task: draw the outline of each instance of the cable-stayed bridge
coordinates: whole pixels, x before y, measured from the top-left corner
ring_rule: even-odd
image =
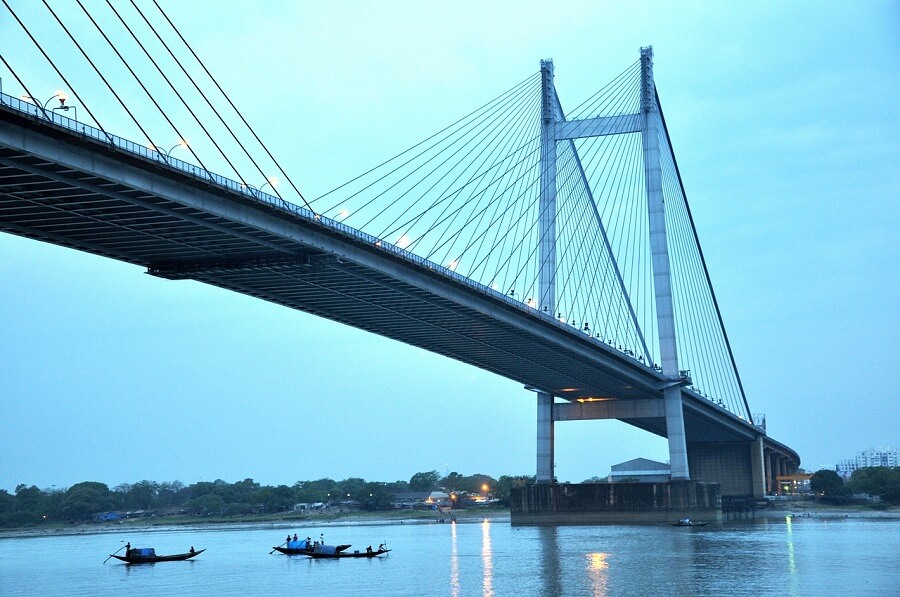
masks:
[[[138,143],[115,135],[100,124],[103,115],[68,82],[82,109],[81,119],[67,117],[76,102],[58,95],[42,103],[4,59],[25,97],[0,94],[0,230],[136,264],[165,279],[200,281],[322,316],[454,358],[522,383],[537,395],[537,481],[553,482],[553,437],[555,422],[613,417],[669,439],[671,478],[719,482],[725,495],[755,495],[775,490],[776,476],[796,470],[800,459],[790,448],[768,437],[751,414],[707,272],[653,80],[652,51],[646,47],[637,61],[582,104],[565,112],[555,90],[552,61],[542,61],[540,71],[424,141],[326,194],[306,199],[251,128],[259,148],[250,150],[233,128],[244,117],[215,115],[240,148],[232,152],[212,133],[206,147],[182,144],[191,161],[177,160],[154,139],[156,130],[126,109],[147,141]],[[247,172],[265,173],[276,167],[294,190],[282,196],[273,179],[256,188]],[[153,99],[168,126],[183,138],[171,111]],[[212,124],[190,111],[204,132],[211,132]],[[193,104],[172,84],[176,97],[189,109]],[[214,173],[212,163],[223,164],[229,176]]]

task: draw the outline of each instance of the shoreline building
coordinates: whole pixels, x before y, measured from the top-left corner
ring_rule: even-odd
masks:
[[[869,448],[868,450],[857,452],[856,458],[842,460],[837,463],[835,469],[838,475],[846,480],[852,476],[853,472],[861,468],[876,467],[884,467],[893,468],[897,467],[900,460],[900,451],[890,447],[884,447],[880,448]]]

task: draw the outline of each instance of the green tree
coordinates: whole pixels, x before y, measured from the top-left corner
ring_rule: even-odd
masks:
[[[100,513],[114,509],[116,502],[116,497],[105,484],[97,482],[83,482],[72,486],[65,493],[60,504],[59,515],[68,520],[76,521],[91,518]]]
[[[895,504],[900,503],[900,469],[893,469],[886,467],[867,467],[855,470],[847,485],[851,493],[866,493],[873,495],[880,496],[884,501]]]
[[[530,483],[534,483],[535,478],[532,476],[512,476],[502,475],[495,483],[493,487],[492,492],[495,498],[499,499],[501,504],[508,506],[509,504],[510,492],[513,487],[521,487]]]
[[[408,483],[408,490],[412,492],[419,492],[432,491],[436,487],[440,477],[439,473],[435,470],[428,472],[420,472],[413,475]]]
[[[440,485],[448,492],[461,491],[465,483],[465,477],[456,471],[453,471],[439,481]]]
[[[393,495],[387,488],[386,483],[376,482],[370,482],[365,484],[357,494],[353,496],[362,509],[371,511],[378,510],[386,510],[391,508],[391,503]]]
[[[320,502],[325,503],[338,498],[339,490],[336,482],[328,477],[311,481],[299,481],[293,485],[297,502],[302,503],[316,503]]]
[[[843,479],[834,471],[829,469],[823,469],[814,473],[810,480],[810,489],[814,492],[822,495],[826,497],[839,497],[847,494],[847,490],[844,485]]]

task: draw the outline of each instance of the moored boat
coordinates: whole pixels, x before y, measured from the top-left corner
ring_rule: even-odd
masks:
[[[692,521],[688,518],[679,520],[678,522],[670,522],[669,524],[673,526],[686,526],[690,527],[695,526],[705,526],[709,524],[708,522],[698,522]]]

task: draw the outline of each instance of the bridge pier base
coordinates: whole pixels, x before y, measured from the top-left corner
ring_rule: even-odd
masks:
[[[510,500],[511,524],[516,525],[621,524],[674,522],[687,517],[695,521],[722,522],[722,501],[718,484],[689,481],[670,481],[659,483],[535,484],[512,489]]]

